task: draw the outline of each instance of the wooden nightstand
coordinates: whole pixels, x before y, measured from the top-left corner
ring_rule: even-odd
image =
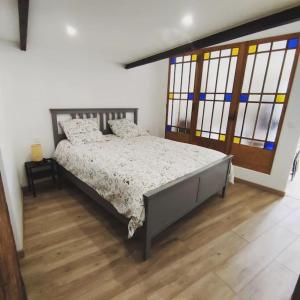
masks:
[[[51,158],[46,158],[39,162],[25,162],[25,167],[28,184],[29,189],[32,191],[34,197],[36,197],[35,179],[36,180],[38,180],[43,178],[52,177],[53,182],[55,185],[56,181],[57,173],[56,164],[55,160]]]

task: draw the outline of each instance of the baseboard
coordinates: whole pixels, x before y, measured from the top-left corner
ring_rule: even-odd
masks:
[[[277,195],[283,197],[284,197],[286,193],[282,191],[278,190],[268,187],[255,183],[239,178],[235,178],[235,181],[238,182],[247,184],[260,189]]]
[[[25,257],[25,253],[24,250],[19,250],[18,252],[17,250],[17,255],[19,259],[21,259]]]

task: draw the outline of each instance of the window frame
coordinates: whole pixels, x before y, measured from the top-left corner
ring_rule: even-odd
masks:
[[[265,173],[270,174],[280,137],[291,90],[299,57],[300,45],[300,32],[264,38],[229,44],[223,44],[219,46],[210,47],[184,53],[180,56],[197,54],[194,88],[194,96],[191,116],[190,129],[190,133],[172,132],[166,132],[165,135],[166,138],[182,142],[194,144],[221,151],[225,153],[234,155],[233,163],[238,166]],[[272,151],[260,148],[233,143],[234,135],[237,122],[238,111],[240,102],[239,99],[242,92],[242,88],[245,72],[249,45],[256,44],[266,43],[287,39],[298,38],[298,44],[295,49],[295,54],[285,95],[285,99],[279,121],[275,141],[275,147]],[[204,61],[203,56],[205,52],[210,52],[225,49],[227,48],[239,48],[237,60],[236,70],[228,119],[226,135],[226,142],[222,145],[219,141],[206,138],[202,138],[196,137],[196,131],[201,81],[202,71]],[[168,97],[170,81],[171,58],[170,57],[169,67],[167,97],[166,114],[166,126],[168,119],[168,108],[169,102]],[[249,159],[249,157],[254,158],[256,159]]]

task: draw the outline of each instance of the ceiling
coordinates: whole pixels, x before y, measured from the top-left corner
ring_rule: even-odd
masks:
[[[125,63],[169,49],[217,32],[299,4],[299,0],[228,0],[224,1],[214,0],[134,0],[30,0],[28,50],[35,48],[52,48],[57,50],[80,51],[84,53],[91,51],[96,51],[105,58],[119,62]],[[19,42],[17,0],[0,0],[0,42]],[[188,27],[182,26],[181,19],[187,15],[192,15],[194,21],[192,25]],[[65,33],[67,24],[77,29],[77,35],[72,37]]]

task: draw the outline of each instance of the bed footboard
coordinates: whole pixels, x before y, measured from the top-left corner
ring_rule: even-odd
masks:
[[[150,258],[151,243],[154,237],[155,237],[165,229],[186,215],[214,194],[221,192],[221,193],[224,198],[228,182],[228,177],[230,170],[232,156],[226,156],[226,157],[206,167],[184,176],[162,186],[154,190],[148,192],[144,195],[145,211],[145,225],[144,248],[144,260]]]

